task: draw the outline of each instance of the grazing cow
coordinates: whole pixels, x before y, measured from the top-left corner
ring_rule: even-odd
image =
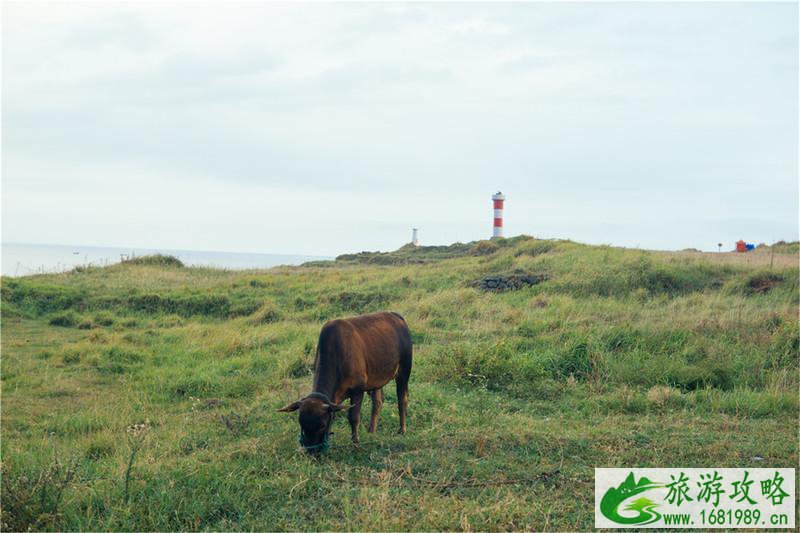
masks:
[[[362,400],[365,392],[371,395],[372,411],[369,432],[375,432],[379,414],[384,398],[382,387],[392,379],[396,381],[400,426],[399,433],[405,433],[408,398],[408,385],[412,364],[412,343],[409,329],[405,321],[399,314],[391,312],[381,312],[344,319],[332,320],[324,325],[319,337],[315,361],[312,393],[302,399],[282,408],[279,412],[291,412],[299,409],[300,443],[307,452],[316,453],[327,449],[332,420],[336,412],[348,409],[342,402],[349,397],[350,403],[348,414],[353,443],[359,443],[358,430]]]

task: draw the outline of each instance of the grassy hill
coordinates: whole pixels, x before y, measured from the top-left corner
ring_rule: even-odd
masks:
[[[160,257],[62,274],[2,280],[2,520],[4,529],[311,529],[586,530],[593,527],[593,469],[597,466],[796,466],[798,462],[798,258],[796,245],[739,254],[649,252],[520,237],[440,247],[405,247],[393,253],[364,252],[300,266],[240,272],[185,267],[176,260]],[[377,434],[362,433],[361,447],[351,446],[346,420],[337,419],[330,452],[318,462],[297,452],[297,418],[274,410],[309,392],[316,337],[325,320],[378,310],[394,310],[405,316],[413,333],[415,356],[410,387],[409,434],[399,437],[394,387],[389,385]]]

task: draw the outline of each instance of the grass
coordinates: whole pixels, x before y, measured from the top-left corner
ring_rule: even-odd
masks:
[[[798,252],[763,253],[721,254],[648,252],[519,237],[441,247],[405,247],[395,252],[353,254],[300,267],[236,272],[182,266],[162,257],[67,273],[2,280],[2,527],[11,530],[185,530],[308,529],[587,530],[593,526],[593,468],[601,466],[796,466],[798,462]],[[337,420],[330,452],[319,462],[297,452],[297,418],[274,411],[310,391],[315,337],[327,319],[384,309],[401,312],[410,324],[415,345],[408,435],[399,436],[394,388],[389,387],[377,434],[362,433],[362,446],[353,448],[345,420]],[[477,288],[484,277],[539,275],[544,281],[515,291],[485,292]]]

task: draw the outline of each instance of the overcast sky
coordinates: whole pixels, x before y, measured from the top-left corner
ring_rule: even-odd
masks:
[[[506,194],[506,233],[661,249],[732,247],[739,237],[753,242],[798,239],[798,8],[797,3],[447,4],[3,3],[2,24],[2,194],[2,241],[331,255],[356,250],[393,249],[410,240],[412,227],[419,227],[423,245],[488,238],[491,234],[491,194],[500,189]]]

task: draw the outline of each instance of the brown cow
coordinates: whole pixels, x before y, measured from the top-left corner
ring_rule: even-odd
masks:
[[[399,314],[391,312],[381,312],[344,319],[332,320],[324,325],[319,337],[314,368],[313,392],[306,397],[279,410],[283,412],[291,412],[299,409],[299,421],[301,428],[300,443],[307,452],[314,453],[327,449],[331,423],[336,412],[348,408],[340,402],[350,398],[349,418],[353,443],[359,443],[358,426],[364,392],[369,392],[373,404],[369,432],[375,432],[379,414],[384,398],[382,387],[392,379],[396,381],[400,426],[399,433],[405,433],[408,398],[408,385],[412,364],[412,343],[409,329],[405,321]]]

